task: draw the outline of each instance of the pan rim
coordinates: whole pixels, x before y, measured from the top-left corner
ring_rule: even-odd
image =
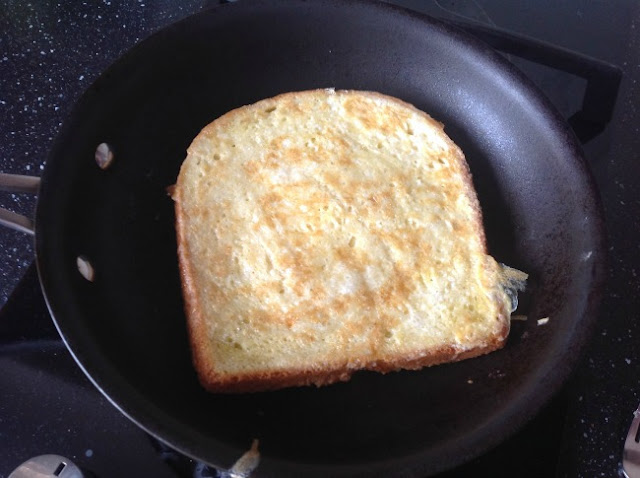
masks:
[[[550,103],[525,76],[492,49],[478,40],[455,27],[422,14],[405,10],[397,6],[360,0],[339,1],[335,0],[314,1],[317,5],[357,5],[411,18],[451,36],[452,40],[466,44],[477,55],[487,56],[491,61],[499,63],[512,82],[517,77],[527,98],[548,112],[548,117],[554,122],[553,127],[564,134],[565,146],[573,153],[567,156],[573,166],[582,173],[586,186],[592,191],[594,216],[593,230],[595,239],[594,256],[600,260],[598,270],[594,271],[593,286],[584,313],[587,329],[591,328],[595,321],[605,279],[605,265],[606,251],[604,235],[604,214],[595,183],[590,173],[578,142],[565,121]],[[210,438],[203,443],[195,443],[180,428],[180,442],[166,439],[167,427],[165,418],[172,419],[161,411],[140,410],[140,398],[130,399],[136,391],[114,383],[107,372],[96,370],[95,359],[90,357],[77,346],[77,334],[61,323],[59,317],[58,295],[52,292],[55,288],[46,263],[47,258],[46,227],[43,220],[39,220],[47,207],[39,199],[36,214],[36,260],[39,278],[47,306],[55,324],[68,349],[82,370],[103,395],[126,416],[147,432],[188,456],[202,461],[203,450],[212,443]],[[567,364],[563,373],[552,377],[542,376],[538,379],[548,384],[537,396],[536,405],[523,408],[528,412],[525,416],[513,405],[508,409],[512,411],[503,417],[503,423],[492,428],[504,427],[509,430],[506,436],[510,436],[542,408],[566,380],[579,358],[578,354],[567,354]],[[119,59],[96,81],[95,85],[121,61],[142,51],[148,40],[188,26],[195,16],[210,14],[203,12],[182,20],[158,32],[141,42]],[[224,9],[250,10],[257,5],[276,8],[293,2],[283,1],[268,2],[259,1],[226,5]],[[237,450],[215,440],[223,462],[237,457]],[[466,453],[468,459],[498,444],[505,436],[499,439],[488,437],[489,432],[478,432],[487,440],[479,453]],[[347,473],[371,472],[371,463],[352,466],[342,465]],[[68,134],[70,126],[68,119],[57,137],[50,158],[54,157],[62,138]],[[337,471],[329,465],[309,464],[310,472],[323,474]],[[420,470],[419,454],[399,461],[411,462],[413,469]],[[69,118],[73,117],[75,112],[85,99],[86,92],[71,112]],[[42,190],[46,196],[50,187],[49,181],[43,181]],[[587,337],[586,331],[579,348],[583,350]],[[381,471],[389,469],[389,464],[381,463]],[[284,470],[288,465],[276,460]],[[476,438],[469,438],[469,442],[478,442]],[[206,462],[217,467],[221,463]],[[300,0],[299,5],[308,3]],[[94,85],[88,89],[94,91]]]

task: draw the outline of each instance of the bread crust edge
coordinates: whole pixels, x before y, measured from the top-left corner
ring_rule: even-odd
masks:
[[[303,370],[288,370],[259,374],[236,375],[229,377],[221,377],[214,374],[209,375],[201,374],[200,379],[202,386],[210,392],[221,393],[243,393],[272,391],[292,387],[310,386],[314,385],[318,387],[335,383],[349,381],[356,372],[367,371],[374,371],[384,374],[404,370],[417,370],[427,367],[443,364],[456,362],[484,355],[502,348],[506,342],[506,334],[482,346],[460,351],[456,350],[454,346],[446,346],[417,357],[406,358],[390,361],[379,360],[366,364],[351,365],[345,364],[335,368],[322,370],[313,369]]]
[[[196,372],[200,381],[203,385],[211,380],[211,376],[215,375],[214,366],[210,361],[209,343],[201,338],[207,335],[206,326],[199,302],[197,290],[193,281],[193,274],[184,230],[183,225],[183,212],[180,206],[180,188],[174,188],[173,198],[175,211],[178,249],[179,272],[181,279],[182,292],[187,329],[191,352],[192,360]]]

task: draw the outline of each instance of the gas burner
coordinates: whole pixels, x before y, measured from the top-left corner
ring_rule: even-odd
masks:
[[[69,459],[58,455],[42,455],[31,458],[22,464],[10,474],[8,478],[86,478],[89,477]]]

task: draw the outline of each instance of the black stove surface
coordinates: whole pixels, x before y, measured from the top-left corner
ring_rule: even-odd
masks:
[[[595,2],[511,1],[488,0],[471,2],[399,0],[392,2],[448,20],[490,26],[528,36],[617,65],[624,73],[612,120],[604,131],[583,145],[603,199],[609,243],[609,281],[596,330],[577,370],[556,397],[520,432],[495,449],[469,463],[438,476],[446,478],[473,476],[512,477],[619,477],[622,444],[640,396],[640,353],[636,344],[640,335],[639,306],[640,193],[636,187],[640,176],[640,118],[637,109],[640,73],[640,5],[630,1]],[[0,229],[0,253],[4,259],[0,274],[0,467],[1,478],[32,456],[50,453],[64,455],[97,477],[166,477],[215,475],[158,444],[111,405],[81,372],[59,338],[46,309],[32,261],[33,250],[27,235]],[[0,0],[0,172],[38,175],[58,128],[83,90],[112,62],[139,40],[170,23],[200,10],[214,2],[153,0],[50,3],[42,1],[22,2]],[[586,81],[575,75],[509,56],[544,92],[567,119],[580,107]],[[34,199],[0,192],[0,206],[31,215]]]

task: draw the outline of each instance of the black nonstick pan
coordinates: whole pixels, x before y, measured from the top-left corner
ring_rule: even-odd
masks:
[[[424,477],[461,463],[499,443],[532,417],[568,376],[595,320],[604,269],[603,225],[599,200],[575,137],[566,122],[522,75],[496,52],[478,40],[440,22],[387,5],[360,1],[242,1],[191,16],[143,41],[104,73],[80,99],[54,144],[41,181],[35,222],[37,263],[43,290],[55,323],[78,364],[114,405],[148,432],[191,457],[226,470],[258,439],[261,462],[252,477],[400,476]],[[387,374],[359,373],[349,382],[322,388],[298,388],[259,394],[217,395],[205,392],[198,383],[190,359],[177,264],[173,205],[165,189],[175,181],[187,147],[202,127],[230,109],[281,93],[321,87],[374,90],[408,101],[445,124],[445,130],[465,151],[482,207],[490,252],[496,259],[530,273],[529,290],[522,298],[520,311],[528,320],[514,321],[506,348],[487,356],[418,371]],[[114,153],[111,165],[103,170],[94,161],[97,146],[106,142]],[[78,271],[78,258],[92,266],[91,281]]]

